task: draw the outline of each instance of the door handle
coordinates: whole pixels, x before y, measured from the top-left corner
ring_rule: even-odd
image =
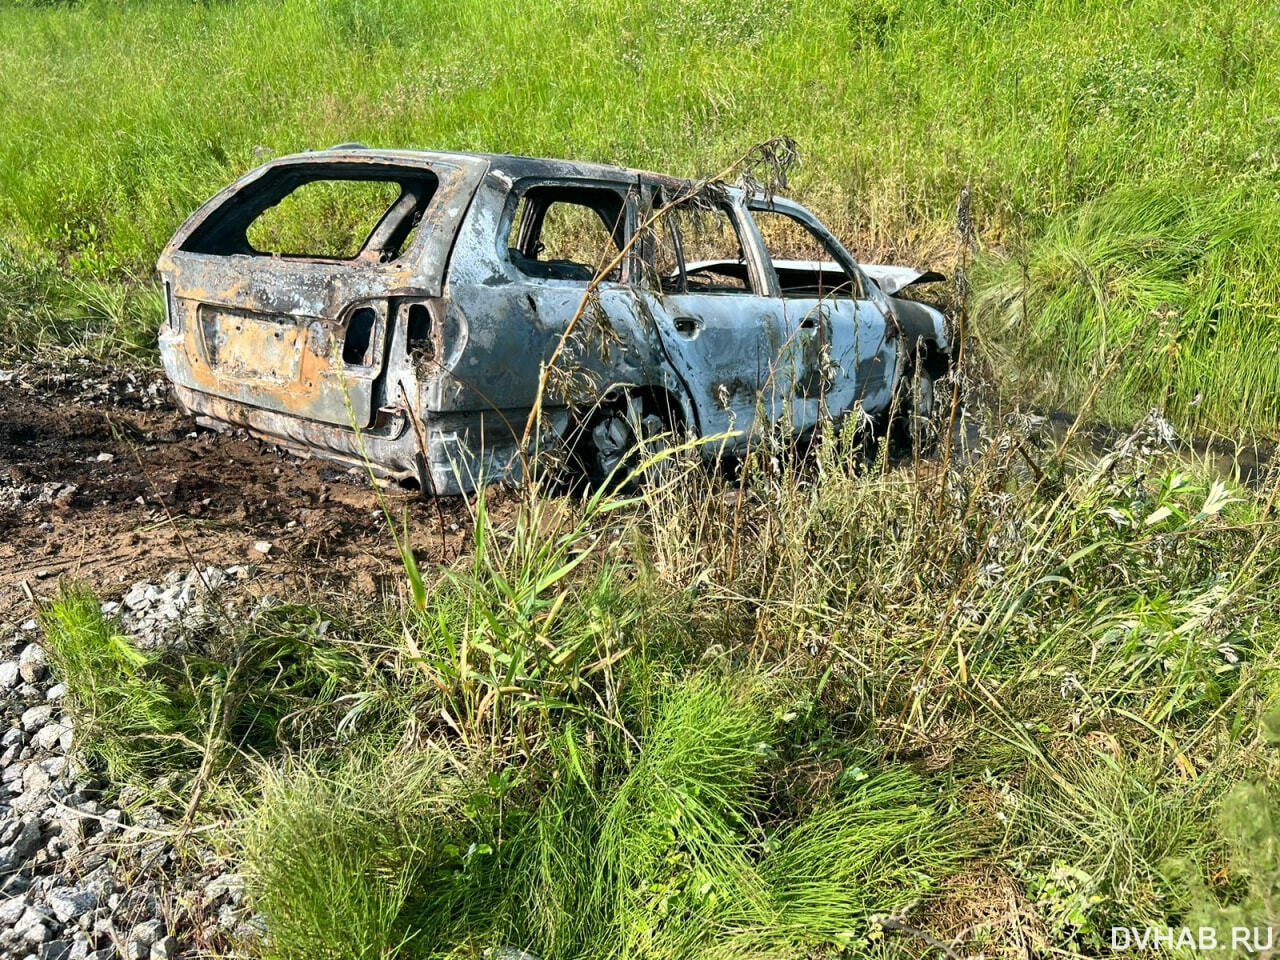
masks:
[[[676,332],[682,336],[691,339],[696,336],[701,327],[701,322],[693,317],[683,316],[678,316],[672,319]]]
[[[815,313],[811,312],[806,314],[799,325],[800,329],[805,329],[809,330],[818,328],[818,319]]]

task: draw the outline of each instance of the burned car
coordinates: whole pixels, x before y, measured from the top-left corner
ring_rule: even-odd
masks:
[[[940,312],[894,295],[904,284],[938,278],[909,268],[861,266],[810,212],[787,200],[611,166],[500,155],[382,150],[346,145],[272,160],[217,193],[179,229],[158,260],[167,308],[159,342],[163,364],[183,408],[308,454],[358,464],[438,494],[460,493],[526,469],[525,424],[543,391],[536,443],[563,441],[586,472],[600,478],[615,468],[643,435],[661,431],[720,437],[707,455],[742,451],[754,430],[778,425],[803,435],[826,418],[884,421],[892,408],[928,416],[934,379],[946,370],[949,342]],[[544,378],[543,368],[553,355],[575,366],[574,377]],[[575,323],[575,350],[564,350],[566,329]],[[588,403],[567,382],[588,385]]]

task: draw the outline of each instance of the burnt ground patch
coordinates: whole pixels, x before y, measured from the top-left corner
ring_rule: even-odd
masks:
[[[48,595],[62,576],[84,581],[106,596],[119,591],[120,586],[182,565],[251,563],[281,588],[370,593],[400,578],[397,552],[373,488],[361,471],[349,471],[318,460],[301,460],[238,430],[221,434],[200,428],[175,408],[160,371],[115,370],[80,361],[3,371],[0,389],[0,617],[17,621],[31,615],[21,584]],[[461,497],[429,503],[406,491],[386,490],[395,520],[406,515],[415,550],[426,563],[450,560],[467,547],[470,524],[468,505]]]

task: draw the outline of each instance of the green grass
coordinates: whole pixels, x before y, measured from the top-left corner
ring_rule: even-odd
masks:
[[[648,723],[637,722],[629,748],[602,726],[568,727],[553,738],[538,777],[506,767],[499,775],[452,774],[435,749],[397,756],[373,768],[349,761],[329,774],[306,768],[272,781],[246,835],[246,863],[257,885],[257,904],[271,920],[263,956],[285,958],[469,955],[485,947],[515,944],[544,957],[701,956],[779,956],[866,944],[868,915],[908,903],[949,867],[963,846],[929,833],[939,821],[936,797],[921,778],[899,770],[860,784],[777,830],[765,827],[770,748],[778,739],[768,713],[733,680],[697,675],[667,684]]]
[[[235,3],[85,1],[74,4],[10,4],[0,18],[0,305],[12,347],[39,338],[94,347],[104,340],[146,351],[157,313],[133,296],[105,326],[82,282],[146,283],[160,245],[201,201],[264,157],[353,139],[377,145],[506,151],[620,162],[694,176],[721,169],[753,143],[781,133],[796,137],[805,161],[793,188],[864,257],[927,261],[950,271],[961,256],[956,199],[967,184],[980,250],[993,264],[976,275],[983,301],[1003,308],[979,317],[981,333],[1011,357],[1035,398],[1073,405],[1101,355],[1139,329],[1113,400],[1124,409],[1164,405],[1207,426],[1277,429],[1274,311],[1280,296],[1272,239],[1277,218],[1280,27],[1260,4],[1220,0],[1177,11],[1164,0],[1114,4],[1084,0],[787,2],[522,0],[513,5],[372,0],[245,0]]]
[[[1280,368],[1265,360],[1280,351],[1280,289],[1271,280],[1280,273],[1280,256],[1269,239],[1280,229],[1280,210],[1274,181],[1198,185],[1184,177],[1117,188],[1056,220],[1018,252],[981,264],[975,310],[987,334],[1006,347],[1022,367],[1017,393],[1037,401],[1073,408],[1112,364],[1117,368],[1098,404],[1112,420],[1128,423],[1154,406],[1183,421],[1196,420],[1227,429],[1255,426],[1273,430],[1280,417]]]
[[[141,653],[88,594],[71,589],[43,613],[54,669],[66,680],[82,749],[117,781],[163,786],[166,801],[220,826],[266,920],[266,941],[242,949],[273,959],[471,957],[508,945],[551,959],[938,955],[931,935],[1001,956],[1102,954],[1110,927],[1273,921],[1277,704],[1280,692],[1276,476],[1242,488],[1165,451],[1152,419],[1101,452],[1056,442],[1017,416],[983,425],[983,450],[895,470],[832,436],[800,463],[772,436],[744,466],[742,485],[677,461],[641,498],[527,499],[508,523],[475,500],[473,548],[443,571],[422,568],[404,541],[405,596],[370,615],[334,600],[210,632],[187,655]],[[906,0],[848,4],[527,0],[512,6],[373,2],[85,3],[0,9],[0,325],[6,358],[57,345],[105,356],[146,355],[157,308],[149,274],[157,249],[196,204],[263,157],[341,141],[574,156],[696,175],[719,169],[771,134],[795,136],[805,156],[793,189],[866,258],[972,265],[969,318],[1004,396],[1132,423],[1153,406],[1204,428],[1277,432],[1280,179],[1280,24],[1257,5],[1216,0],[1186,11],[1159,0],[1126,3]],[[955,205],[967,184],[977,248],[965,248]],[[995,878],[996,889],[961,895],[967,877]],[[295,237],[313,225],[305,211],[280,229]],[[318,618],[361,626],[317,635]]]
[[[1280,862],[1278,843],[1280,836],[1280,801],[1272,784],[1238,784],[1224,800],[1219,813],[1219,826],[1227,842],[1232,897],[1224,898],[1210,887],[1185,860],[1179,860],[1170,872],[1181,879],[1190,891],[1193,904],[1189,919],[1197,927],[1213,927],[1220,943],[1236,945],[1231,936],[1233,930],[1248,928],[1252,936],[1254,929],[1259,945],[1266,943],[1268,927],[1273,932],[1280,918],[1280,905],[1276,903],[1277,867]],[[1237,957],[1254,955],[1254,951],[1233,949],[1231,955]],[[1273,729],[1280,721],[1280,716],[1272,716]]]
[[[1280,696],[1275,580],[1280,540],[1272,513],[1279,487],[1237,488],[1158,448],[1143,429],[1083,458],[1022,427],[1003,427],[981,454],[940,468],[886,470],[833,437],[803,463],[764,448],[746,466],[745,487],[679,463],[639,499],[528,500],[502,525],[477,500],[474,552],[440,572],[408,564],[405,596],[355,630],[309,635],[303,615],[249,626],[232,647],[261,652],[235,700],[286,718],[271,743],[221,732],[211,748],[166,755],[148,769],[199,785],[214,756],[217,786],[187,809],[214,823],[248,878],[268,936],[250,951],[267,958],[472,956],[508,944],[545,957],[918,957],[932,935],[1013,955],[1028,936],[1036,951],[1091,956],[1106,947],[1110,929],[1262,915],[1269,876],[1247,849],[1270,840],[1271,819],[1242,819],[1239,791],[1280,775],[1275,715]],[[208,652],[143,665],[88,598],[72,592],[45,615],[56,665],[82,729],[100,729],[117,754],[147,756],[157,733],[138,719],[190,701],[191,676],[211,676]],[[986,908],[953,894],[955,877],[1001,876],[991,893],[1021,930],[957,929],[948,918]]]
[[[246,759],[260,758],[302,741],[313,745],[335,736],[342,717],[330,709],[327,724],[315,722],[315,714],[361,673],[354,650],[334,647],[317,629],[313,610],[281,606],[245,624],[218,623],[211,637],[198,637],[197,652],[166,648],[155,652],[141,650],[117,621],[101,612],[97,598],[82,587],[64,585],[61,595],[40,612],[53,670],[68,686],[68,708],[76,718],[76,748],[115,784],[141,788],[163,805],[195,803],[205,791]],[[376,685],[365,692],[374,698]]]
[[[188,753],[188,760],[199,755],[200,744],[190,736],[180,733],[185,711],[175,705],[164,682],[147,674],[153,659],[142,652],[120,628],[100,612],[97,597],[85,590],[71,587],[45,611],[43,618],[46,642],[55,672],[69,688],[69,709],[77,716],[82,748],[90,761],[100,762],[114,780],[127,783],[148,779],[175,754]]]
[[[816,956],[840,948],[852,956],[910,953],[919,938],[896,931],[930,927],[950,874],[999,863],[1041,949],[1096,952],[1114,925],[1179,924],[1195,906],[1189,888],[1220,873],[1227,836],[1208,817],[1234,784],[1274,774],[1278,757],[1260,738],[1259,714],[1280,698],[1272,583],[1280,546],[1262,494],[1201,480],[1174,459],[1151,459],[1140,431],[1098,462],[1037,450],[1038,481],[1016,451],[1035,451],[1041,437],[1009,433],[950,477],[946,494],[903,472],[863,471],[842,441],[829,443],[803,468],[763,450],[740,500],[705,472],[677,470],[640,502],[593,514],[596,507],[533,499],[508,531],[488,524],[480,500],[476,556],[401,611],[405,669],[431,675],[412,711],[416,741],[379,761],[439,772],[439,783],[403,802],[437,804],[436,814],[402,813],[394,776],[339,762],[335,773],[304,763],[259,799],[244,848],[272,932],[264,956],[456,956],[506,944],[557,957]],[[290,823],[332,824],[334,817],[312,808],[333,778],[364,798],[341,805],[378,812],[316,839],[292,834]],[[360,911],[372,932],[361,949],[340,945],[331,930]],[[582,624],[610,624],[617,657],[606,672],[583,672],[606,648]],[[341,866],[367,829],[410,831],[372,844],[362,866]],[[327,887],[291,877],[365,877],[337,901]],[[528,668],[532,635],[549,651],[582,651]],[[518,606],[509,584],[531,584]],[[608,531],[614,545],[602,548],[591,534]],[[464,669],[459,650],[483,651]],[[563,577],[558,556],[580,559]],[[492,663],[514,668],[494,679]]]

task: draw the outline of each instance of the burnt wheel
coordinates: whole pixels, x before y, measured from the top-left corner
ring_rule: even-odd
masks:
[[[628,395],[622,398],[603,405],[588,422],[582,456],[586,473],[594,485],[612,485],[622,489],[636,489],[641,483],[655,479],[651,475],[659,469],[659,465],[645,471],[644,476],[632,476],[643,457],[656,452],[656,448],[645,443],[661,436],[668,428],[662,416],[640,399]]]
[[[937,430],[933,420],[936,407],[935,377],[922,365],[912,365],[904,370],[897,389],[898,393],[893,419],[889,426],[889,437],[891,452],[909,455],[925,455],[937,448]]]

